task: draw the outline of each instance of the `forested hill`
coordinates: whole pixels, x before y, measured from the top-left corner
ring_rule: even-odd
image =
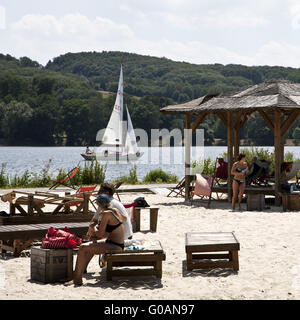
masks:
[[[198,65],[181,62],[175,62],[165,58],[159,58],[119,52],[69,53],[55,58],[44,67],[37,62],[25,57],[17,59],[9,55],[0,54],[0,144],[19,145],[61,145],[65,143],[69,145],[94,145],[97,131],[106,127],[113,107],[117,88],[121,62],[124,70],[124,98],[130,112],[134,127],[144,129],[150,134],[150,129],[165,128],[170,130],[184,127],[184,118],[180,115],[161,115],[160,108],[169,104],[185,102],[208,93],[224,92],[271,79],[280,78],[300,82],[300,69],[277,67],[248,67],[240,65]],[[260,117],[252,117],[241,130],[241,138],[257,145],[273,145],[273,135]],[[226,131],[221,121],[213,117],[207,117],[201,126],[205,131],[205,143],[208,145],[220,140],[225,143]],[[287,133],[286,138],[300,139],[300,118]],[[101,94],[111,91],[115,94]]]
[[[118,77],[121,63],[123,63],[125,92],[131,95],[140,96],[151,95],[170,98],[177,102],[184,102],[212,92],[224,92],[245,86],[260,83],[266,80],[275,79],[287,79],[296,82],[300,82],[300,69],[280,67],[259,66],[249,67],[241,65],[223,65],[219,64],[209,65],[199,65],[182,62],[177,62],[164,58],[160,58],[120,52],[85,52],[81,53],[69,53],[55,58],[46,65],[47,69],[58,71],[63,71],[84,76],[89,79],[94,87],[98,89],[115,92],[117,88]]]

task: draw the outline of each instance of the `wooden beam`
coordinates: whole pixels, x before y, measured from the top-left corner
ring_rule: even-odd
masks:
[[[280,205],[280,198],[281,200],[280,193],[280,181],[281,169],[280,171],[281,165],[281,161],[280,163],[281,157],[281,151],[280,153],[281,146],[280,148],[281,142],[281,126],[280,121],[281,115],[279,111],[275,109],[274,114],[274,133],[275,163],[275,205],[278,206]]]
[[[274,125],[272,119],[265,113],[266,112],[262,110],[258,110],[259,113],[262,117],[266,123],[267,125],[273,133],[274,135]]]
[[[226,127],[227,127],[227,117],[226,113],[219,112],[215,114],[221,119],[221,120]]]
[[[295,111],[288,115],[287,119],[281,124],[281,131],[282,135],[285,135],[290,128],[297,119],[299,115],[299,110],[295,110]]]
[[[232,135],[233,131],[232,122],[232,112],[228,111],[227,112],[227,148],[228,168],[228,177],[227,181],[228,193],[228,201],[231,202],[232,194],[232,183],[231,170],[233,162],[233,142]]]
[[[192,132],[196,132],[195,131],[200,124],[207,115],[207,113],[200,113],[191,125],[192,131]]]

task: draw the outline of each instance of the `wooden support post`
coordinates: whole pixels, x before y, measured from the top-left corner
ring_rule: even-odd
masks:
[[[234,160],[237,161],[239,153],[240,139],[240,128],[239,126],[234,128],[234,133],[233,131],[234,135]]]
[[[88,192],[84,192],[83,195],[83,214],[88,214],[89,210],[89,196]]]
[[[191,146],[191,126],[190,121],[191,115],[189,114],[186,115],[185,126],[185,132],[184,136],[185,142],[185,200],[189,200],[190,180],[190,166]]]
[[[233,139],[232,134],[233,136],[232,117],[232,113],[229,111],[227,111],[227,148],[228,168],[228,177],[227,182],[228,182],[227,186],[228,190],[228,201],[231,202],[232,194],[232,181],[231,170],[233,162]]]
[[[34,209],[33,202],[34,204],[34,199],[33,195],[29,195],[28,198],[28,215],[30,216],[34,214]]]
[[[274,113],[274,138],[275,158],[275,205],[279,207],[281,198],[279,193],[280,191],[280,177],[281,173],[280,169],[281,165],[280,159],[281,161],[281,126],[280,119],[281,119],[279,111],[275,110]]]

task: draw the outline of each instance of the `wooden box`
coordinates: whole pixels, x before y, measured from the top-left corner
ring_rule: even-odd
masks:
[[[265,198],[264,194],[247,194],[247,210],[250,211],[260,211],[264,210],[265,206]]]
[[[296,193],[286,194],[282,194],[282,201],[283,211],[300,211],[300,198],[299,193],[294,192]]]
[[[32,247],[31,250],[31,280],[39,281],[45,283],[51,283],[56,282],[67,281],[72,279],[73,271],[73,249],[43,249],[39,247]]]

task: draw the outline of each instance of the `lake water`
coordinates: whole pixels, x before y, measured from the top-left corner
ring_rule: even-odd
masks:
[[[22,174],[27,170],[30,172],[40,172],[43,167],[51,160],[50,173],[55,175],[60,168],[67,170],[73,169],[79,162],[82,167],[86,164],[80,154],[85,151],[85,148],[79,147],[0,147],[0,170],[1,164],[6,163],[5,171],[10,175]],[[152,169],[161,168],[165,171],[177,175],[180,179],[184,174],[184,147],[165,147],[161,148],[156,147],[152,148],[140,148],[144,155],[136,162],[137,168],[137,173],[140,180]],[[228,150],[226,146],[210,147],[192,147],[192,159],[209,158],[214,159]],[[108,164],[106,172],[106,180],[110,181],[118,179],[120,176],[129,174],[129,170],[133,167],[133,164]],[[300,147],[285,147],[285,152],[292,152],[295,158],[300,158]],[[272,151],[274,147],[259,147]]]

